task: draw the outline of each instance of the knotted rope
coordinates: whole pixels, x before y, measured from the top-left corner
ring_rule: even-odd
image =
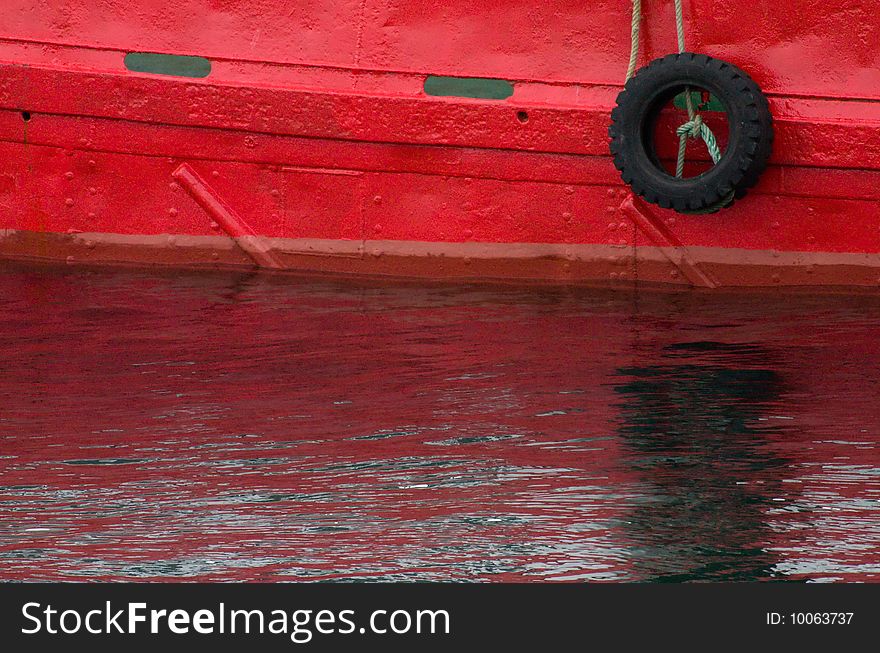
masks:
[[[687,109],[689,120],[676,130],[679,137],[679,148],[676,169],[676,178],[683,178],[686,151],[688,138],[696,139],[701,138],[705,143],[714,164],[718,163],[722,156],[716,139],[712,131],[697,112],[693,104],[691,90],[688,86],[685,91]],[[631,54],[626,78],[626,82],[635,74],[640,46],[640,28],[642,17],[641,0],[632,0]],[[674,0],[678,50],[680,54],[686,51],[682,0]]]
[[[683,176],[683,172],[687,142],[688,137],[695,139],[702,138],[706,145],[711,158],[715,165],[720,161],[722,155],[713,132],[703,121],[702,116],[698,114],[693,114],[691,120],[679,127],[676,132],[680,139],[679,144],[679,150],[676,169],[676,177],[680,178]],[[692,110],[692,104],[689,100],[689,112],[690,114]]]

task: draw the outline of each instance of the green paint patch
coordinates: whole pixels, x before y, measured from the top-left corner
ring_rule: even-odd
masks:
[[[719,112],[726,113],[726,109],[722,102],[713,95],[709,95],[705,98],[702,93],[698,91],[692,91],[691,96],[694,108],[699,111],[708,112]],[[675,107],[683,110],[687,110],[687,98],[686,93],[682,93],[675,97],[674,102]]]
[[[203,57],[140,52],[125,54],[124,63],[127,69],[132,71],[162,75],[196,78],[203,78],[208,76],[211,71],[211,62]]]
[[[459,97],[481,99],[502,100],[511,97],[514,91],[513,85],[508,81],[499,79],[428,76],[424,84],[424,91],[427,95],[436,96]]]

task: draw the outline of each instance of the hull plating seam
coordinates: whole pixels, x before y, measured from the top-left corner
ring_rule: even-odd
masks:
[[[501,280],[574,284],[597,280],[627,284],[637,282],[706,286],[682,273],[682,267],[697,266],[715,287],[835,286],[880,287],[880,254],[863,253],[786,252],[694,247],[685,248],[642,246],[635,249],[623,246],[601,245],[509,243],[453,243],[375,240],[362,241],[268,238],[244,235],[234,240],[225,236],[127,235],[103,233],[55,234],[0,230],[0,256],[16,259],[65,260],[69,263],[95,264],[100,263],[145,266],[178,266],[200,268],[255,268],[254,261],[239,242],[263,250],[277,262],[279,271],[468,281]]]

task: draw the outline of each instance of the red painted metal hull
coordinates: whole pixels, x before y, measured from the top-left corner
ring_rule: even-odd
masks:
[[[191,0],[140,3],[136,13],[127,3],[104,3],[100,13],[83,0],[48,5],[30,0],[6,0],[0,8],[0,256],[62,259],[81,262],[230,266],[465,279],[495,278],[563,282],[639,280],[706,286],[847,285],[880,287],[880,20],[868,0],[794,1],[784,16],[767,0],[740,7],[718,0],[686,1],[688,48],[730,61],[748,71],[769,95],[778,137],[770,168],[752,195],[715,216],[683,216],[633,201],[608,156],[607,125],[629,54],[629,2],[576,2],[375,0],[295,3]],[[427,75],[506,79],[515,91],[504,101],[430,96],[423,91]],[[199,79],[132,72],[123,63],[130,51],[202,56],[211,62],[211,74]],[[671,0],[646,6],[643,62],[675,50]]]

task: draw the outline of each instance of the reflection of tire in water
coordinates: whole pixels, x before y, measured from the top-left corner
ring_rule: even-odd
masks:
[[[776,557],[764,549],[773,536],[764,516],[773,498],[782,496],[782,478],[787,461],[776,455],[767,439],[768,429],[756,426],[781,395],[781,379],[775,371],[766,368],[768,353],[749,346],[702,342],[668,346],[661,355],[669,364],[621,369],[619,374],[630,379],[614,388],[620,395],[622,459],[645,483],[643,502],[625,521],[638,579],[670,581],[709,580],[748,580],[772,577]]]

